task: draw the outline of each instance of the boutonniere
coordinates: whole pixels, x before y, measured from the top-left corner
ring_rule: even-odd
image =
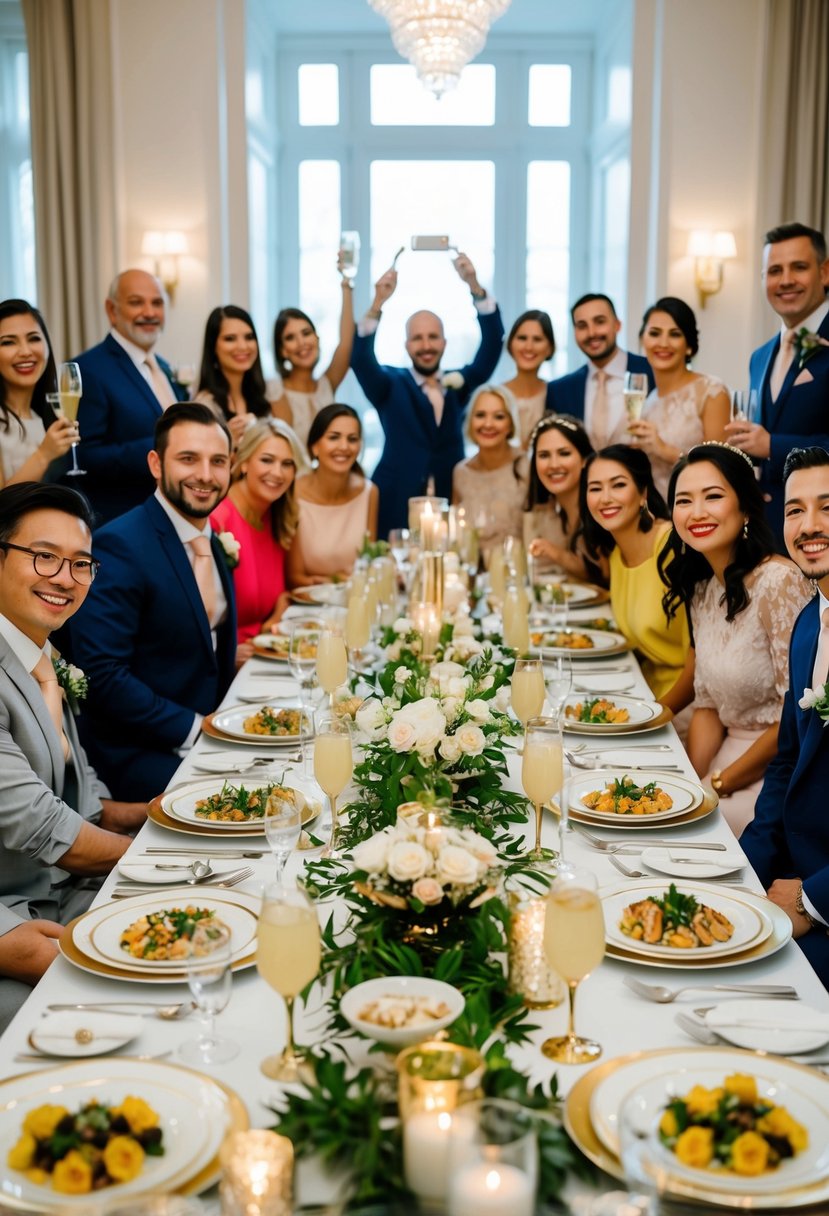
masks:
[[[801,327],[795,335],[794,342],[799,357],[798,368],[802,368],[808,360],[822,347],[829,347],[829,341],[810,331],[805,327]]]
[[[442,387],[446,390],[459,390],[463,388],[466,380],[460,371],[452,371],[443,375],[441,379]]]
[[[232,571],[239,565],[240,558],[241,544],[230,531],[224,531],[217,534],[217,538],[223,552],[228,569]]]
[[[822,720],[825,726],[829,725],[829,686],[825,684],[810,688],[805,688],[802,696],[798,702],[799,707],[804,710],[814,709]]]
[[[68,662],[62,658],[53,656],[52,661],[58,683],[65,693],[67,702],[72,713],[77,715],[79,708],[79,702],[85,699],[88,693],[88,679],[82,669]]]

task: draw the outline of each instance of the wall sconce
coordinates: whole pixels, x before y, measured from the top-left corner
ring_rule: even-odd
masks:
[[[736,244],[733,233],[729,231],[714,232],[703,230],[693,230],[689,236],[687,255],[695,259],[694,271],[695,281],[699,296],[700,307],[704,309],[708,297],[716,294],[723,288],[724,260],[734,259],[737,255]]]
[[[162,283],[172,305],[174,302],[175,291],[179,281],[179,256],[187,254],[189,250],[187,237],[182,231],[145,231],[142,241],[142,254],[153,259],[155,275]]]

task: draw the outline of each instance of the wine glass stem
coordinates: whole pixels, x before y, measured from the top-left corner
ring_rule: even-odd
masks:
[[[541,803],[535,803],[536,827],[535,851],[537,855],[541,855],[541,838],[542,828],[543,808]]]
[[[336,796],[332,795],[329,795],[331,809],[332,827],[332,839],[338,828],[337,807],[337,803]]]
[[[78,471],[79,467],[77,457],[77,443],[73,443],[71,447],[72,458],[73,466],[73,471]]]
[[[286,1043],[282,1055],[283,1061],[294,1063],[296,1060],[296,1056],[293,1031],[293,1015],[294,1003],[295,997],[285,997],[286,1009]]]
[[[576,991],[579,981],[567,980],[568,987],[569,1009],[567,1038],[572,1043],[576,1041],[574,1018],[575,999]]]

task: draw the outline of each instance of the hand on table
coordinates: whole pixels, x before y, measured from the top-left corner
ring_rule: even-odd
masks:
[[[808,919],[796,910],[795,905],[796,899],[801,886],[801,879],[776,879],[767,892],[768,898],[784,911],[789,917],[793,926],[793,937],[796,939],[805,935],[812,927]]]
[[[762,425],[742,420],[729,423],[725,426],[725,432],[729,443],[743,451],[748,455],[756,458],[765,459],[770,456],[770,434]]]
[[[46,920],[36,919],[24,923],[0,936],[0,974],[34,986],[41,978],[58,953],[57,940],[63,931],[62,925]]]

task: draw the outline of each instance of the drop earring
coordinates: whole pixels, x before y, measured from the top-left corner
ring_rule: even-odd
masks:
[[[746,539],[748,538],[749,524],[748,517],[744,521],[742,532],[743,538]]]

